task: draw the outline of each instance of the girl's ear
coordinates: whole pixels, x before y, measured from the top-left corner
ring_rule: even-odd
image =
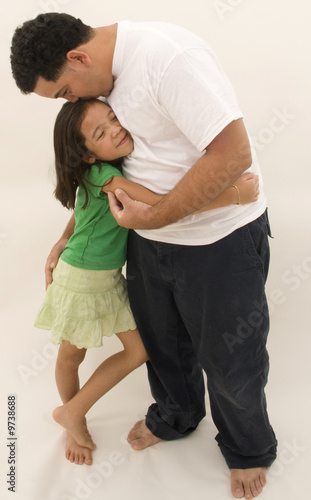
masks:
[[[88,54],[85,52],[73,49],[73,50],[69,51],[66,56],[70,68],[74,70],[82,70],[91,68],[92,62]]]
[[[87,163],[91,164],[95,162],[96,160],[96,158],[94,156],[86,155],[82,157],[83,158],[81,159]]]

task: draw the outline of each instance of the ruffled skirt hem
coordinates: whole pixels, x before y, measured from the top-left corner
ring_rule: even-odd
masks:
[[[132,314],[128,299],[126,281],[120,270],[106,271],[91,271],[75,268],[60,260],[53,274],[53,282],[49,286],[43,303],[36,317],[34,327],[50,331],[49,339],[55,344],[60,344],[64,339],[79,348],[99,347],[103,345],[103,337],[108,337],[114,334],[136,329],[136,324]]]

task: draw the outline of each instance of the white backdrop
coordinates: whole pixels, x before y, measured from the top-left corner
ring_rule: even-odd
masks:
[[[215,430],[209,414],[192,436],[182,441],[161,444],[141,452],[133,452],[124,439],[129,428],[138,418],[142,418],[151,399],[144,367],[140,368],[97,404],[89,413],[90,429],[98,445],[92,467],[71,465],[63,458],[63,432],[51,419],[51,410],[60,403],[54,381],[55,348],[49,344],[46,334],[32,327],[33,319],[44,295],[44,264],[51,247],[63,230],[70,215],[53,198],[53,167],[52,132],[54,119],[62,103],[33,96],[22,96],[11,76],[9,57],[11,38],[16,26],[42,12],[56,11],[70,13],[95,27],[126,19],[137,21],[168,21],[184,26],[204,38],[214,49],[233,84],[249,131],[253,138],[263,173],[274,240],[270,240],[272,258],[267,290],[271,314],[271,331],[268,345],[271,359],[270,380],[267,389],[270,418],[279,439],[279,457],[270,470],[263,499],[290,500],[309,491],[308,473],[311,460],[310,409],[310,288],[311,265],[310,202],[311,173],[310,166],[310,39],[311,5],[309,0],[215,0],[159,0],[149,3],[144,0],[87,0],[10,0],[1,15],[1,160],[0,195],[1,337],[1,418],[0,422],[1,498],[21,500],[68,500],[95,499],[120,500],[124,497],[137,500],[203,498],[230,499],[229,473],[214,440]],[[109,338],[104,348],[89,352],[81,371],[83,382],[104,357],[119,348],[117,340]],[[17,439],[10,450],[7,429],[7,397],[16,394]],[[16,460],[17,484],[15,493],[8,491],[9,454]]]

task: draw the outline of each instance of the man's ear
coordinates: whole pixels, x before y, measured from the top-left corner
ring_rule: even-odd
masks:
[[[70,68],[74,70],[80,70],[87,69],[91,68],[92,62],[88,54],[82,51],[77,50],[73,49],[73,50],[69,51],[66,56]]]

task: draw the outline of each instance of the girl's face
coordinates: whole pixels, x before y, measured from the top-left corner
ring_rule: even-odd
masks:
[[[103,102],[98,101],[88,107],[84,120],[82,122],[80,130],[85,139],[85,145],[92,154],[91,161],[97,160],[108,161],[114,160],[125,156],[131,153],[134,147],[133,140],[129,132],[122,127],[112,109]]]

